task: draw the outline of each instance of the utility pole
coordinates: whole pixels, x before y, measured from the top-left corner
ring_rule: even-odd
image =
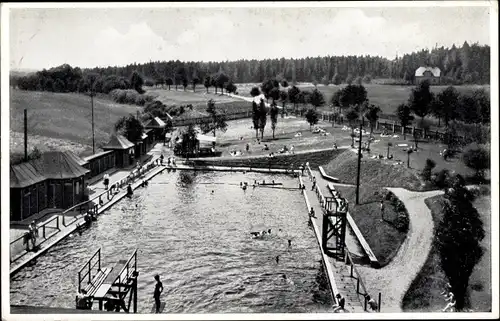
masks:
[[[364,116],[362,116],[362,119],[360,123],[359,143],[358,152],[358,161],[357,174],[356,193],[356,205],[359,205],[359,196],[360,176],[360,170],[362,154],[361,150],[362,146],[362,129],[364,120]]]
[[[94,121],[94,107],[93,100],[94,92],[93,94],[94,79],[92,79],[90,90],[91,101],[92,119],[92,150],[94,155],[95,153],[95,138]]]
[[[24,158],[27,163],[28,159],[28,137],[27,130],[28,132],[27,117],[27,109],[24,109]]]

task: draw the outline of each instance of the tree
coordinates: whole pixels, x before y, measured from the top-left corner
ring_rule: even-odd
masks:
[[[224,88],[229,81],[229,77],[223,72],[221,72],[217,75],[216,80],[217,87],[221,88],[221,92],[223,95],[224,91]]]
[[[331,81],[333,84],[337,86],[341,84],[342,80],[339,74],[337,73],[336,72],[332,78],[332,81]]]
[[[390,147],[394,146],[393,145],[393,144],[392,142],[388,142],[387,145],[387,153],[386,158],[389,158]]]
[[[312,83],[314,87],[317,87],[318,83],[319,82],[315,79],[313,79]]]
[[[309,108],[306,113],[305,116],[306,119],[310,126],[311,131],[312,130],[312,126],[317,124],[319,120],[319,116],[317,111],[315,109],[311,108]]]
[[[325,103],[324,95],[316,88],[312,91],[310,98],[310,101],[312,105],[316,108],[324,105]]]
[[[365,112],[365,116],[369,122],[370,128],[370,137],[368,141],[368,150],[370,149],[370,145],[372,138],[373,134],[373,130],[379,118],[379,114],[381,111],[380,107],[372,104],[370,104]]]
[[[431,181],[432,175],[432,170],[435,168],[436,164],[433,160],[428,158],[426,161],[426,164],[423,170],[422,171],[422,178],[426,181],[428,182]]]
[[[480,244],[485,235],[483,224],[477,211],[471,201],[471,196],[469,191],[465,187],[462,179],[455,180],[451,187],[447,190],[442,212],[443,217],[437,228],[436,235],[437,245],[441,260],[441,266],[447,277],[456,300],[455,309],[460,312],[465,306],[465,302],[470,276],[483,254],[483,250]]]
[[[127,115],[129,116],[124,116],[118,120],[115,124],[115,129],[116,133],[120,134],[127,138],[130,142],[137,142],[141,140],[143,132],[144,132],[144,128],[141,122],[136,118],[135,118],[133,114]]]
[[[207,75],[204,80],[204,86],[206,89],[207,94],[209,91],[209,87],[211,86],[212,80],[210,76],[208,75]]]
[[[273,103],[280,98],[280,92],[278,87],[273,87],[269,93],[269,97],[272,99],[272,103]]]
[[[341,110],[341,102],[342,90],[337,90],[332,96],[331,101],[331,105],[332,103],[333,108],[338,107],[338,111],[340,114]]]
[[[185,92],[188,85],[188,81],[187,78],[183,78],[185,79],[182,79],[182,83],[184,90]]]
[[[256,133],[256,138],[258,138],[258,131],[260,127],[260,113],[259,106],[254,100],[252,103],[252,116],[253,128],[255,129]]]
[[[354,121],[356,121],[359,117],[359,113],[355,107],[350,107],[346,112],[345,116],[348,121],[349,125],[351,128],[351,134],[352,142],[351,147],[355,148],[354,147],[354,136],[355,138],[354,129]]]
[[[235,93],[237,89],[237,87],[232,83],[234,82],[230,81],[226,84],[226,89],[227,93]]]
[[[283,88],[287,88],[289,85],[288,81],[286,79],[282,79],[281,84],[281,85]]]
[[[132,88],[136,90],[139,94],[143,94],[144,92],[144,90],[142,88],[144,81],[141,75],[136,71],[134,71],[131,76],[131,80],[130,81]]]
[[[322,78],[322,79],[321,81],[324,86],[328,86],[330,83],[330,81],[326,75]]]
[[[252,87],[251,92],[250,90],[250,95],[253,97],[259,96],[261,93],[258,87]]]
[[[301,92],[299,88],[295,86],[293,86],[289,89],[288,90],[288,95],[289,101],[293,104],[294,108],[294,111],[296,111],[296,106],[299,101],[299,96],[300,92]]]
[[[342,107],[346,108],[351,107],[355,107],[359,111],[360,105],[367,101],[367,92],[363,85],[349,85],[342,89],[340,96],[340,103]]]
[[[352,85],[352,84],[354,80],[354,76],[350,74],[349,74],[346,79],[347,80],[345,80],[348,85]]]
[[[422,81],[416,88],[412,89],[412,91],[409,99],[408,104],[415,115],[421,117],[421,127],[423,128],[424,123],[424,119],[430,112],[431,108],[434,98],[434,94],[430,90],[430,85],[428,81]]]
[[[197,142],[197,133],[194,127],[194,125],[190,124],[187,128],[187,129],[182,132],[181,139],[182,139],[181,146],[181,150],[184,155],[185,153],[186,160],[190,159],[189,158],[190,153],[192,155],[195,150]]]
[[[279,111],[275,102],[273,101],[271,105],[270,112],[271,126],[273,134],[273,139],[275,139],[275,130],[277,125],[278,119],[278,115]]]
[[[220,113],[217,111],[215,103],[213,99],[210,99],[207,103],[206,111],[210,117],[210,121],[201,124],[200,127],[203,133],[205,134],[212,131],[214,137],[216,137],[216,130],[220,130],[224,133],[227,129],[226,117],[225,113]]]
[[[414,118],[411,112],[411,110],[409,106],[405,104],[400,104],[397,109],[396,113],[398,118],[399,118],[401,125],[403,129],[404,140],[406,140],[406,127],[410,125]]]
[[[456,111],[458,108],[459,97],[459,93],[453,86],[449,86],[437,95],[435,104],[433,104],[433,114],[438,117],[443,117],[446,127],[448,127],[449,121],[456,118]]]
[[[414,153],[413,152],[413,151],[411,148],[407,150],[407,168],[410,168],[410,154]]]
[[[471,147],[466,150],[463,155],[463,161],[466,166],[476,171],[476,177],[481,179],[484,178],[484,171],[490,168],[490,156],[488,150],[482,147],[478,146],[479,147]]]
[[[487,95],[484,89],[478,89],[473,92],[472,96],[476,101],[478,108],[480,121],[484,124],[490,123],[490,112],[491,106],[490,108],[491,103],[490,102],[489,95]]]
[[[363,81],[362,77],[361,76],[357,76],[359,77],[356,77],[354,81],[356,85],[362,85]]]
[[[260,100],[259,109],[259,126],[261,133],[261,139],[263,139],[264,130],[267,122],[267,109],[265,105],[265,103],[263,99]]]
[[[368,74],[363,77],[363,82],[367,84],[370,84],[372,80],[372,79],[371,75]]]
[[[169,77],[169,78],[166,79],[166,85],[168,86],[168,90],[170,90],[171,86],[174,84],[173,79]]]
[[[193,92],[195,92],[196,88],[196,86],[199,82],[200,81],[198,77],[196,76],[194,77],[193,77],[191,81],[192,83],[193,88]]]
[[[262,93],[265,95],[266,99],[268,99],[272,96],[270,96],[273,89],[276,88],[277,88],[279,92],[279,82],[275,79],[269,79],[262,83],[261,88]]]

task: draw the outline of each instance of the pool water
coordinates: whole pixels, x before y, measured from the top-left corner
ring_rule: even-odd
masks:
[[[11,280],[11,304],[74,308],[78,271],[97,249],[101,248],[102,266],[106,267],[121,259],[126,259],[138,248],[138,313],[149,313],[153,307],[154,275],[159,274],[165,288],[161,300],[166,302],[164,313],[288,313],[326,312],[331,304],[328,289],[321,284],[324,277],[321,267],[321,259],[314,233],[308,225],[307,209],[299,190],[258,187],[242,190],[239,185],[242,181],[252,182],[258,180],[282,182],[284,187],[297,187],[297,181],[289,176],[248,173],[179,172],[164,172],[151,180],[148,186],[137,190],[131,199],[124,199],[100,216],[98,221],[81,235],[76,234],[64,240],[38,259],[36,263],[21,270]],[[263,239],[252,239],[250,232],[272,229],[271,235]],[[283,273],[294,283],[282,281]],[[292,240],[292,247],[288,247],[288,239]],[[279,255],[279,264],[275,259]]]

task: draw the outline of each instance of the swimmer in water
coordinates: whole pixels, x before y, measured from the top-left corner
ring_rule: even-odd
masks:
[[[282,276],[283,281],[284,281],[289,284],[292,285],[294,284],[292,280],[288,279],[284,273]]]
[[[268,229],[268,234],[271,234],[272,229]]]
[[[214,194],[214,190],[213,191],[212,189],[211,194]]]
[[[291,247],[292,243],[292,242],[289,238],[288,243],[288,247]]]
[[[279,264],[279,256],[280,258],[279,254],[278,257],[277,255],[275,259],[277,264]]]

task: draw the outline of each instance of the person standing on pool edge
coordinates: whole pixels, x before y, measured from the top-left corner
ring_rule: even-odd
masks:
[[[156,309],[156,313],[160,313],[161,302],[160,301],[160,294],[161,294],[163,290],[163,286],[161,281],[159,275],[155,275],[155,280],[157,281],[155,286],[154,295]]]

